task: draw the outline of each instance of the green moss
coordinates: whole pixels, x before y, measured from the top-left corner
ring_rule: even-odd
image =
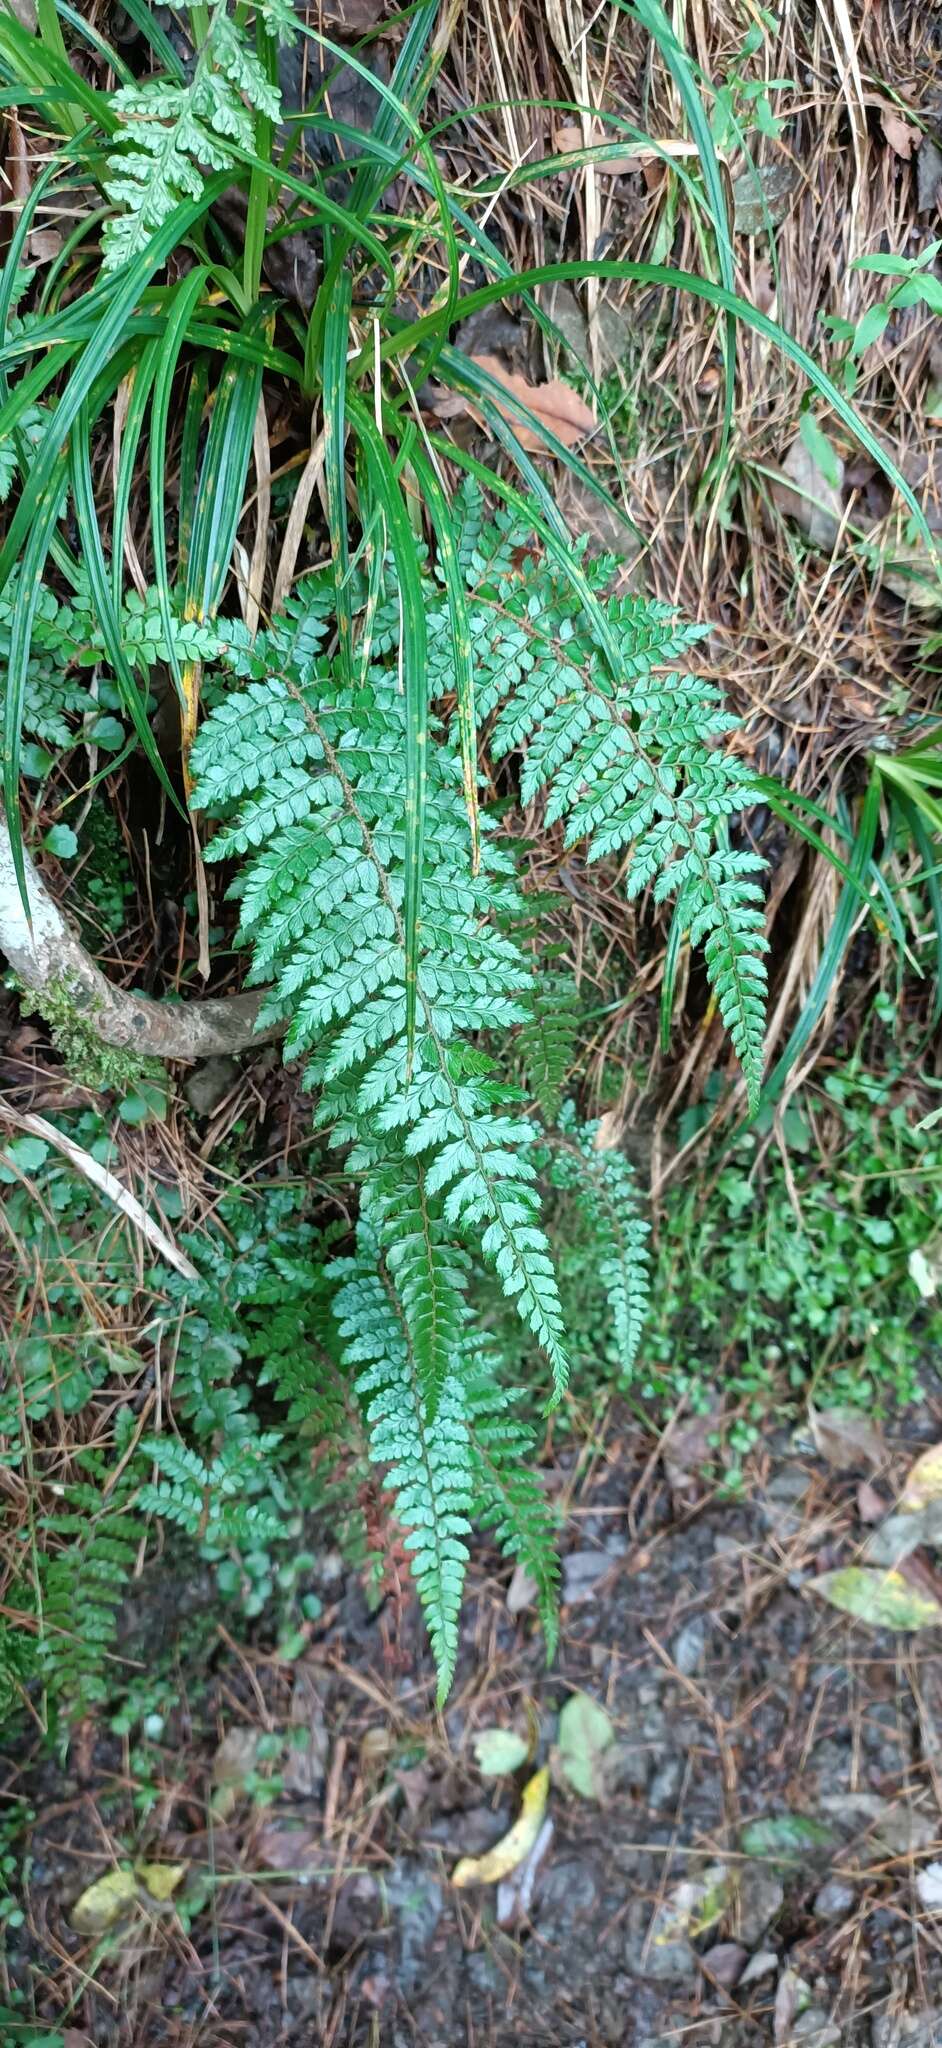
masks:
[[[144,1081],[164,1081],[165,1073],[163,1063],[153,1058],[143,1057],[132,1050],[112,1047],[102,1043],[95,1029],[96,1007],[80,1010],[64,981],[50,985],[45,991],[20,989],[24,1007],[30,1012],[40,1015],[48,1026],[53,1043],[73,1079],[96,1092],[113,1091],[124,1094]]]

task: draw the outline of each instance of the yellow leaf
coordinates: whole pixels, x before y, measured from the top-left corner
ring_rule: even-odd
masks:
[[[152,1898],[160,1902],[168,1900],[179,1886],[186,1875],[188,1867],[187,1863],[168,1864],[139,1862],[135,1866],[136,1874]]]
[[[133,1872],[126,1870],[112,1870],[87,1888],[80,1896],[72,1910],[71,1925],[79,1933],[93,1936],[103,1934],[133,1904],[137,1896],[137,1886]]]
[[[520,1815],[509,1831],[490,1851],[479,1857],[461,1859],[454,1870],[452,1881],[455,1886],[462,1887],[476,1883],[498,1883],[510,1874],[532,1850],[543,1821],[547,1803],[549,1784],[549,1770],[545,1766],[531,1778],[523,1791]]]
[[[917,1512],[942,1497],[942,1444],[936,1444],[917,1457],[907,1477],[899,1506],[904,1513]]]

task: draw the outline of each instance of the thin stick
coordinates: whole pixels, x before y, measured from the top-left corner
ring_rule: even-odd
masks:
[[[0,1101],[0,1118],[15,1127],[53,1146],[90,1182],[116,1206],[150,1243],[160,1256],[185,1278],[198,1279],[197,1269],[151,1217],[136,1198],[119,1179],[74,1141],[46,1120],[36,1115],[17,1111]]]

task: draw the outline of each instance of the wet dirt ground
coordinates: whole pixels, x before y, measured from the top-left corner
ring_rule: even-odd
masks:
[[[39,1762],[29,1736],[7,1760],[0,1783],[34,1808],[23,1891],[24,1924],[7,1935],[8,1982],[69,2048],[243,2048],[325,2043],[325,2048],[471,2048],[518,2043],[655,2048],[745,2048],[761,2043],[923,2048],[942,2041],[942,1669],[937,1631],[895,1635],[847,1620],[811,1589],[815,1575],[858,1558],[917,1451],[942,1437],[942,1418],[925,1407],[889,1435],[880,1465],[846,1452],[830,1463],[783,1428],[754,1463],[743,1499],[725,1502],[701,1475],[709,1425],[681,1417],[660,1441],[615,1417],[590,1448],[561,1447],[547,1474],[563,1516],[563,1639],[550,1669],[519,1579],[486,1557],[473,1572],[458,1677],[443,1716],[435,1715],[423,1638],[406,1595],[371,1615],[360,1581],[329,1546],[317,1552],[323,1615],[293,1664],[221,1632],[210,1607],[197,1624],[208,1658],[202,1680],[182,1669],[165,1727],[146,1744],[82,1725],[61,1771]],[[490,1885],[453,1886],[457,1858],[485,1852],[514,1821],[527,1778],[548,1761],[553,1777],[539,1857],[523,1898]],[[77,1898],[97,1878],[138,1859],[186,1866],[166,1904],[146,1892],[96,1938],[70,1925]],[[569,1790],[558,1765],[559,1712],[577,1692],[603,1707],[612,1731],[593,1799]],[[473,1738],[494,1726],[523,1735],[530,1755],[513,1776],[483,1777]],[[931,1552],[906,1567],[927,1591],[936,1581]],[[751,1823],[780,1824],[764,1839]]]

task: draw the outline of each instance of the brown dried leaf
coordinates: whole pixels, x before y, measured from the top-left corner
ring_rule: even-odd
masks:
[[[508,370],[498,358],[488,354],[473,355],[470,359],[487,372],[517,399],[567,447],[572,447],[597,425],[595,413],[571,386],[557,378],[535,387],[521,374]],[[537,430],[521,423],[509,408],[497,407],[517,435],[523,447],[532,452],[541,450],[545,445],[544,439]],[[463,409],[474,410],[468,403]]]
[[[885,139],[895,154],[904,161],[910,161],[914,148],[918,146],[921,140],[921,129],[906,121],[898,111],[891,109],[884,109],[881,113],[881,126]]]
[[[843,1471],[870,1465],[874,1470],[884,1462],[886,1454],[882,1434],[859,1410],[836,1407],[825,1411],[811,1409],[809,1417],[813,1439],[818,1453],[836,1470]]]

